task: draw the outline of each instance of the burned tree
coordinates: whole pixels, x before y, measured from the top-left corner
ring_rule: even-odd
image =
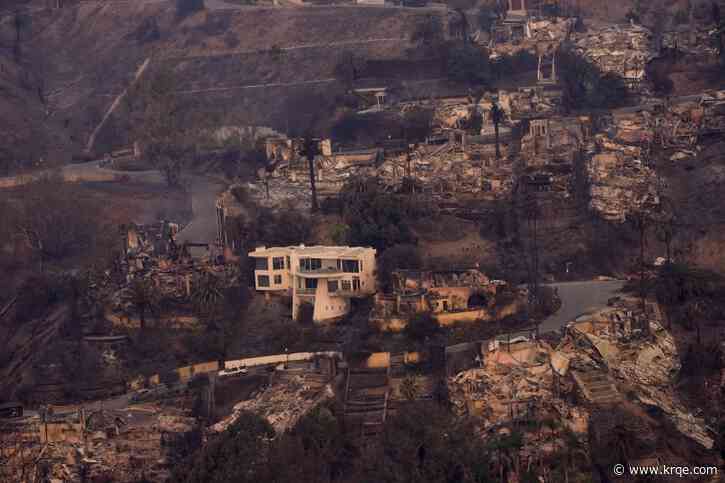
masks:
[[[176,92],[178,88],[177,81],[172,71],[167,68],[158,72],[144,85],[138,88],[129,98],[132,115],[132,133],[140,143],[145,157],[151,166],[163,172],[169,186],[179,186],[182,166],[189,160],[194,158],[197,138],[200,134],[199,126],[203,123],[204,119],[196,119],[198,113],[188,106],[184,106]]]
[[[318,204],[316,187],[315,182],[316,173],[315,172],[315,159],[318,154],[319,156],[319,140],[308,136],[304,140],[303,145],[299,153],[303,157],[307,158],[308,162],[309,170],[311,194],[311,212],[314,213],[318,211]]]

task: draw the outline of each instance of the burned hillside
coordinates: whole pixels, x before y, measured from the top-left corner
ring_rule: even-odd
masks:
[[[142,2],[31,0],[0,11],[0,104],[10,111],[2,120],[0,201],[0,481],[193,482],[231,481],[587,482],[640,481],[640,472],[665,472],[663,482],[698,473],[697,481],[721,481],[725,454],[725,318],[722,199],[725,114],[723,2],[524,0],[431,3],[426,0],[185,0]]]

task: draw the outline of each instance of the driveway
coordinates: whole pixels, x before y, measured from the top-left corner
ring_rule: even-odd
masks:
[[[210,243],[216,241],[218,232],[216,206],[217,196],[226,188],[223,184],[211,178],[196,176],[192,176],[190,190],[193,216],[191,221],[181,230],[177,236],[177,243],[189,242],[192,243]]]
[[[558,312],[543,321],[540,326],[540,332],[556,331],[581,315],[599,310],[607,306],[607,301],[618,294],[624,285],[624,281],[614,280],[616,281],[599,281],[567,282],[547,284],[548,287],[557,288],[562,304]]]

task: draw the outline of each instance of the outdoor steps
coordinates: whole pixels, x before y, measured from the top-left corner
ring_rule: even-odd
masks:
[[[587,400],[595,404],[609,404],[621,401],[622,397],[609,375],[604,372],[587,372],[583,373],[574,373],[574,377]]]
[[[405,363],[404,354],[399,353],[397,354],[391,354],[390,359],[390,373],[391,377],[402,377],[405,373]]]
[[[373,437],[381,434],[384,428],[383,424],[377,423],[363,423],[362,428],[362,436],[365,438]]]
[[[311,385],[318,385],[321,387],[328,383],[331,378],[327,375],[319,373],[309,373],[304,375],[304,379],[305,383]]]
[[[345,401],[343,407],[343,418],[348,429],[354,435],[358,435],[364,440],[380,434],[386,417],[390,391],[388,370],[352,369],[348,370],[345,393]]]

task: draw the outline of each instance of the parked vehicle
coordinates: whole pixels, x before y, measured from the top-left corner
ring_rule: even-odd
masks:
[[[247,374],[248,370],[245,366],[241,366],[239,367],[221,370],[218,372],[218,376],[221,377],[225,377],[229,376]]]

